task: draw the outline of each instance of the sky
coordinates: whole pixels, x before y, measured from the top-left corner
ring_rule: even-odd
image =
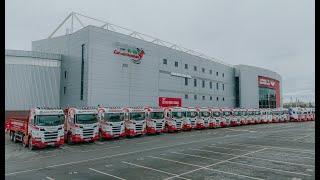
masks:
[[[232,65],[243,64],[265,68],[279,73],[282,77],[283,102],[289,102],[297,98],[301,101],[314,102],[315,95],[315,0],[151,0],[71,0],[5,0],[5,49],[31,50],[31,41],[46,39],[71,12],[75,12],[102,20],[146,34],[203,53]]]

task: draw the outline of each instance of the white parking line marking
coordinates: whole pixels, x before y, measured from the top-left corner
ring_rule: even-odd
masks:
[[[227,130],[235,131],[239,131],[252,132],[258,132],[256,131],[244,130],[246,129],[242,130],[230,129]]]
[[[311,135],[304,136],[299,138],[297,138],[291,141],[294,141],[308,137],[313,135],[315,134],[311,134]]]
[[[81,152],[89,152],[103,150],[117,148],[121,147],[119,146],[112,146],[114,147],[101,148],[97,149],[93,149],[85,151],[78,151]],[[77,150],[76,152],[78,152]]]
[[[205,145],[203,146],[209,147],[218,148],[219,150],[219,148],[223,149],[227,149],[239,151],[243,151],[248,152],[248,150],[238,149],[231,148],[221,147],[210,145]]]
[[[252,165],[244,163],[235,162],[231,161],[226,162],[229,163],[242,165],[254,167],[258,168],[267,169],[275,171],[284,172],[292,174],[297,174],[306,176],[310,176],[312,175],[301,173],[293,172],[284,170],[269,168],[260,166]],[[172,152],[170,153],[180,154],[188,156],[191,156],[205,159],[214,160],[218,160],[220,159],[211,158],[195,155],[183,153]],[[313,171],[312,169],[311,171]]]
[[[299,165],[301,166],[316,167],[312,165],[303,164],[288,162],[284,161],[280,161],[269,159],[255,157],[244,155],[240,155],[247,158],[249,158],[263,160],[273,162],[277,162],[287,164]],[[204,150],[199,149],[187,148],[189,149],[199,151],[214,153],[220,154],[224,154],[232,156],[236,156],[237,155],[226,153],[222,153],[218,152],[220,153],[214,151]],[[259,150],[259,152],[264,150],[269,148],[266,148],[262,150]]]
[[[285,148],[273,146],[269,146],[257,145],[250,144],[236,143],[228,143],[230,144],[239,146],[254,147],[267,147],[271,149],[279,149],[283,150],[282,149],[287,151],[298,152],[306,153],[315,154],[314,152],[306,150],[299,149]]]
[[[213,138],[203,139],[195,141],[186,142],[174,144],[173,145],[161,146],[156,147],[142,150],[138,151],[134,151],[123,153],[106,156],[102,157],[98,157],[84,160],[68,162],[69,163],[63,163],[49,166],[40,168],[31,169],[27,170],[19,171],[14,172],[5,174],[5,176],[8,176],[16,174],[29,172],[46,169],[50,168],[57,167],[74,164],[80,163],[93,161],[100,160],[108,158],[115,157],[132,154],[137,153],[139,153],[153,150],[165,148],[172,147],[189,144],[195,143],[208,141],[217,139],[226,138],[224,137],[215,137]],[[239,134],[228,136],[231,137],[237,137],[245,135],[248,135],[248,133],[241,133],[243,134]]]
[[[135,144],[143,144],[148,143],[157,142],[161,140],[153,140],[155,141],[150,141],[137,143]]]
[[[116,178],[116,179],[125,180],[125,179],[112,175],[104,172],[99,171],[95,169],[89,168],[91,170],[102,174]]]
[[[53,178],[47,177],[46,178],[50,180],[55,180]]]
[[[136,164],[131,163],[123,161],[120,161],[123,163],[138,167],[147,169],[163,173],[170,175],[172,175],[176,176],[178,174],[175,174],[164,171],[156,169],[143,166]],[[187,180],[191,180],[190,179],[181,177],[176,177],[178,178]]]
[[[247,155],[255,153],[260,151],[263,150],[267,149],[268,148],[263,148],[265,149],[262,149],[255,151],[247,153],[243,155],[235,156],[237,157],[230,158],[226,160],[221,161],[207,166],[196,169],[185,173],[183,173],[177,176],[174,176],[169,178],[163,179],[166,180],[171,179],[176,177],[191,173],[199,170],[208,168],[209,167],[223,163],[231,160],[234,159]],[[221,171],[219,172],[226,173],[234,175],[238,175],[239,174],[237,174],[224,171]],[[256,178],[247,176],[245,177],[253,179],[258,179],[260,180],[260,178]],[[217,171],[219,170],[211,169]],[[240,176],[245,176],[243,175],[239,175]]]

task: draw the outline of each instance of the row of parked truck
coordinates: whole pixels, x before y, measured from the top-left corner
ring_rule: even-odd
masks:
[[[272,123],[293,121],[297,122],[304,121],[311,121],[315,120],[315,108],[294,108],[286,109],[282,108],[276,109],[233,108],[183,107],[128,107],[124,108],[116,107],[77,107],[67,108],[63,110],[59,108],[41,108],[32,108],[28,117],[19,118],[15,117],[10,118],[6,123],[6,131],[9,132],[11,141],[16,142],[22,142],[23,147],[28,147],[32,150],[36,148],[43,148],[47,146],[54,146],[58,147],[66,142],[70,144],[87,141],[89,142],[120,137],[131,137],[140,135],[181,131],[189,131],[193,129],[201,129],[264,123]]]

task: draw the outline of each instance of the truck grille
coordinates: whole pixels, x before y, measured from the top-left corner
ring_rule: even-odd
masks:
[[[219,125],[220,124],[218,119],[217,121],[216,119],[216,124]]]
[[[156,130],[162,130],[162,123],[156,123]]]
[[[138,132],[142,132],[143,128],[143,127],[142,123],[141,125],[137,125],[136,123],[136,131]]]
[[[83,129],[83,138],[92,138],[94,134],[94,129]]]
[[[229,119],[226,119],[225,121],[228,125],[229,123]]]
[[[112,129],[113,134],[119,135],[121,132],[121,126],[113,126]]]
[[[58,132],[59,131],[54,131],[52,132],[44,132],[44,136],[45,142],[57,142]]]
[[[194,127],[195,125],[195,121],[191,121],[191,126]]]
[[[181,129],[182,122],[176,122],[176,127],[177,129]]]
[[[204,126],[207,127],[208,125],[208,120],[204,120]]]

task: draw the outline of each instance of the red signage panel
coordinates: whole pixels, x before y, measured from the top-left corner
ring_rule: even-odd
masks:
[[[159,97],[159,106],[164,107],[180,107],[182,106],[182,102],[181,98],[164,97]]]
[[[264,87],[268,88],[275,89],[276,93],[276,106],[277,108],[280,107],[280,82],[274,79],[268,78],[269,77],[258,76],[258,84],[260,87]]]

